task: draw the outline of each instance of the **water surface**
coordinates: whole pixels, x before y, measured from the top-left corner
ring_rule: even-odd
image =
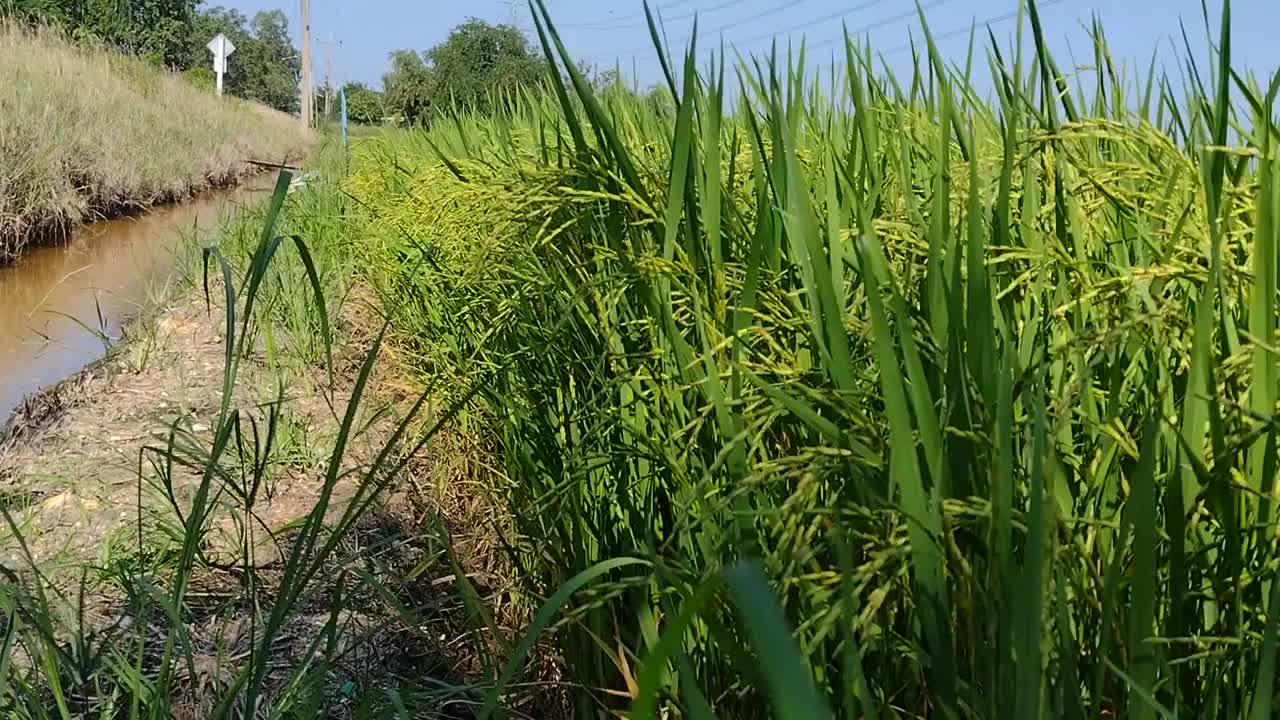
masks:
[[[274,178],[266,173],[233,190],[212,192],[183,203],[161,207],[142,215],[81,226],[64,242],[26,249],[16,264],[0,265],[0,428],[25,396],[70,376],[105,355],[108,341],[120,338],[121,326],[170,280],[179,246],[190,233],[207,233],[245,205],[258,200],[271,188]]]

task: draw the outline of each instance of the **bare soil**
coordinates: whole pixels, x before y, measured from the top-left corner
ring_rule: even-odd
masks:
[[[0,438],[0,497],[6,497],[36,565],[47,568],[65,561],[75,566],[100,559],[113,548],[112,539],[137,522],[142,511],[162,500],[153,486],[148,448],[164,449],[170,435],[208,448],[221,403],[225,354],[218,311],[206,312],[202,298],[189,297],[156,316],[134,323],[134,336],[105,359],[68,380],[25,400]],[[309,511],[315,500],[314,483],[282,482],[261,513],[275,527],[283,527]],[[285,400],[291,423],[317,437],[334,433],[335,418],[316,393],[295,392]],[[232,405],[256,411],[265,399],[250,396],[265,385],[268,369],[253,360],[244,363]],[[21,549],[10,539],[0,541],[6,566],[25,565],[29,559],[14,556]],[[197,472],[175,468],[174,488],[179,491],[199,480]]]
[[[170,442],[208,449],[221,407],[226,356],[222,309],[205,307],[203,293],[189,292],[159,311],[132,323],[125,341],[103,361],[24,402],[0,436],[0,502],[20,531],[0,523],[0,565],[22,575],[37,567],[47,581],[68,591],[91,590],[78,621],[105,638],[130,629],[128,603],[119,584],[84,581],[137,553],[163,552],[163,526],[180,533],[181,521],[156,479],[162,473],[151,463]],[[489,492],[481,486],[488,478],[472,435],[440,433],[406,469],[394,488],[343,540],[310,595],[281,632],[269,689],[308,648],[330,619],[329,594],[347,592],[340,618],[341,642],[326,659],[331,717],[348,717],[356,689],[366,692],[410,678],[464,686],[485,671],[476,649],[492,646],[467,619],[443,544],[449,542],[464,572],[511,634],[517,621],[505,592]],[[241,361],[231,405],[265,432],[267,408],[283,385],[281,458],[267,497],[256,504],[250,561],[246,564],[237,523],[229,512],[216,521],[191,585],[185,635],[195,649],[194,675],[184,663],[174,697],[176,716],[196,718],[207,714],[247,656],[255,606],[270,607],[299,521],[314,509],[331,446],[356,375],[378,325],[372,302],[353,292],[337,317],[341,346],[335,350],[335,386],[329,391],[325,369],[271,362],[260,349]],[[376,369],[343,468],[353,479],[385,441],[417,388],[391,371]],[[174,466],[171,483],[180,508],[201,478],[197,471]],[[562,702],[558,689],[533,691],[527,702],[534,707]],[[339,483],[330,517],[344,510],[354,480]],[[468,717],[472,703],[462,700],[456,709],[441,708],[440,717]],[[244,568],[249,566],[256,588],[253,602],[246,601]],[[557,675],[549,659],[539,674],[545,679]],[[146,632],[161,638],[171,630],[159,624]],[[393,356],[374,368],[400,367]],[[414,608],[420,620],[405,618],[403,608]]]

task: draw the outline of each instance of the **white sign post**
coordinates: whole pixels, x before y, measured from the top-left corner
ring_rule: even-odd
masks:
[[[223,76],[226,69],[227,57],[235,51],[235,46],[224,34],[220,33],[208,43],[207,47],[213,54],[214,69],[216,76],[216,92],[219,97],[223,94]]]

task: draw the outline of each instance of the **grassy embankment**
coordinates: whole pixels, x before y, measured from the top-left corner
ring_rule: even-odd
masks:
[[[284,206],[279,234],[270,212],[259,244],[244,230],[209,267],[226,278],[224,402],[207,437],[153,447],[139,475],[166,477],[179,464],[199,472],[169,521],[169,554],[140,553],[117,575],[146,634],[122,630],[94,656],[58,643],[38,585],[5,601],[29,662],[0,670],[24,715],[73,702],[162,718],[178,688],[211,677],[208,717],[230,717],[246,706],[307,718],[340,706],[362,716],[436,717],[516,705],[543,681],[583,718],[609,707],[649,719],[665,704],[688,717],[890,717],[1271,717],[1279,603],[1276,574],[1277,228],[1276,89],[1231,73],[1228,22],[1179,95],[1160,74],[1115,78],[1099,28],[1091,82],[1071,86],[1045,49],[1034,13],[1014,52],[991,50],[994,102],[929,50],[909,78],[877,75],[872,51],[852,41],[835,101],[803,73],[803,57],[736,67],[744,93],[726,108],[722,67],[699,79],[691,56],[673,69],[671,106],[613,91],[597,97],[580,78],[547,97],[518,99],[502,117],[471,117],[367,140],[355,150],[347,193],[318,187]],[[367,284],[385,300],[388,330],[351,369],[317,476],[322,502],[281,536],[281,560],[266,580],[249,556],[230,564],[241,584],[218,605],[242,612],[236,644],[192,639],[191,626],[217,616],[192,593],[191,574],[225,572],[204,555],[212,518],[229,512],[251,527],[262,484],[279,470],[273,436],[231,392],[257,346],[285,327],[307,366],[332,366],[325,298],[351,284]],[[406,482],[440,496],[476,477],[487,481],[489,522],[477,528],[421,520],[410,570],[386,573],[382,543],[362,551],[361,513]],[[385,341],[425,388],[420,403],[353,462],[369,374]],[[449,426],[473,456],[465,472],[425,485],[412,457]],[[409,662],[371,684],[352,672],[352,649],[402,641]],[[503,574],[476,571],[459,547],[491,536],[506,550]],[[354,622],[376,605],[389,615],[390,637]],[[294,620],[319,608],[321,617],[300,652]],[[525,665],[531,648],[546,639],[557,669]],[[471,648],[473,665],[431,669],[459,645]],[[471,631],[435,642],[436,632],[462,620]],[[551,40],[549,60],[571,57]]]
[[[129,326],[125,343],[92,372],[53,392],[57,413],[35,430],[0,438],[0,709],[13,717],[99,717],[202,718],[240,712],[234,685],[256,672],[254,691],[280,710],[317,702],[337,713],[352,700],[336,693],[344,681],[364,682],[360,664],[316,665],[315,652],[326,649],[325,663],[352,662],[349,654],[379,670],[368,649],[413,668],[404,642],[393,642],[369,596],[369,579],[384,577],[371,553],[387,554],[394,520],[377,508],[340,520],[349,502],[359,502],[362,472],[376,472],[373,446],[385,440],[376,400],[354,386],[368,339],[348,316],[346,285],[334,262],[350,262],[345,246],[344,201],[336,187],[344,160],[329,144],[309,159],[306,188],[289,194],[286,181],[258,208],[244,208],[202,248],[191,242],[178,247],[180,277],[149,311]],[[288,260],[258,263],[261,239],[277,236],[307,238],[280,251]],[[340,632],[344,656],[337,658],[332,645],[307,647],[319,634]],[[328,627],[331,600],[347,608],[340,626]],[[264,631],[262,608],[282,609]],[[361,570],[353,587],[343,587],[354,565]],[[350,397],[351,417],[341,414]]]
[[[230,184],[251,170],[246,159],[275,162],[298,157],[304,142],[295,122],[283,113],[231,98],[219,98],[191,86],[180,77],[156,70],[137,59],[101,50],[77,46],[53,31],[30,31],[0,23],[0,262],[14,258],[28,241],[97,217],[144,208],[157,203],[178,200],[210,187]]]

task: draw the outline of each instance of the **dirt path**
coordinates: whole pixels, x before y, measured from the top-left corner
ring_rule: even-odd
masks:
[[[159,480],[166,474],[155,467],[172,435],[179,446],[208,451],[221,403],[225,353],[218,308],[208,314],[200,297],[181,299],[157,317],[134,323],[131,337],[107,359],[57,386],[27,399],[0,440],[0,499],[10,511],[37,566],[45,570],[65,565],[109,564],[113,554],[136,551],[138,518],[155,523],[180,523]],[[268,527],[279,528],[306,514],[316,501],[315,473],[327,458],[320,455],[324,439],[336,433],[337,423],[321,392],[296,371],[271,366],[258,353],[241,364],[232,405],[265,427],[269,407],[281,386],[289,388],[279,411],[275,479],[257,511]],[[14,569],[30,562],[9,528],[0,529],[0,562]],[[174,465],[171,481],[178,499],[200,479],[197,471]]]
[[[132,613],[128,574],[111,576],[111,568],[161,564],[154,577],[169,578],[181,541],[182,521],[158,479],[166,475],[160,451],[172,442],[197,458],[210,447],[222,400],[225,349],[220,308],[206,311],[202,294],[189,292],[155,315],[132,324],[127,341],[105,361],[28,400],[0,439],[0,502],[16,525],[21,543],[7,523],[0,523],[0,566],[27,577],[33,568],[63,593],[66,634],[90,632],[103,644],[129,642]],[[483,493],[473,492],[471,452],[451,436],[439,438],[396,479],[396,487],[349,531],[278,635],[266,691],[272,699],[289,684],[289,670],[316,651],[313,641],[333,618],[327,599],[344,592],[337,644],[325,658],[324,682],[330,717],[352,717],[355,688],[372,689],[410,678],[430,677],[440,688],[471,683],[484,668],[441,543],[450,542],[468,577],[483,593],[495,576],[493,540]],[[254,506],[253,560],[245,564],[232,499],[224,483],[245,461],[229,451],[223,455],[218,483],[227,506],[214,522],[190,579],[183,636],[194,657],[194,677],[184,663],[172,688],[174,717],[204,718],[238,672],[254,641],[245,628],[261,627],[260,609],[272,605],[297,522],[313,510],[356,371],[370,344],[371,302],[349,298],[338,313],[342,349],[335,351],[334,409],[326,399],[327,373],[284,351],[272,362],[259,350],[242,360],[231,405],[241,413],[243,432],[250,434],[253,421],[264,434],[271,402],[279,407],[269,483]],[[345,508],[357,476],[387,439],[410,388],[376,369],[342,467],[348,478],[337,485],[329,518]],[[201,473],[176,463],[169,474],[177,507],[185,510]],[[171,629],[154,621],[146,631],[157,649]],[[406,621],[406,608],[415,608],[422,618]],[[452,541],[439,535],[444,524],[450,526]],[[85,588],[78,612],[69,607]],[[244,585],[248,566],[255,582]]]

